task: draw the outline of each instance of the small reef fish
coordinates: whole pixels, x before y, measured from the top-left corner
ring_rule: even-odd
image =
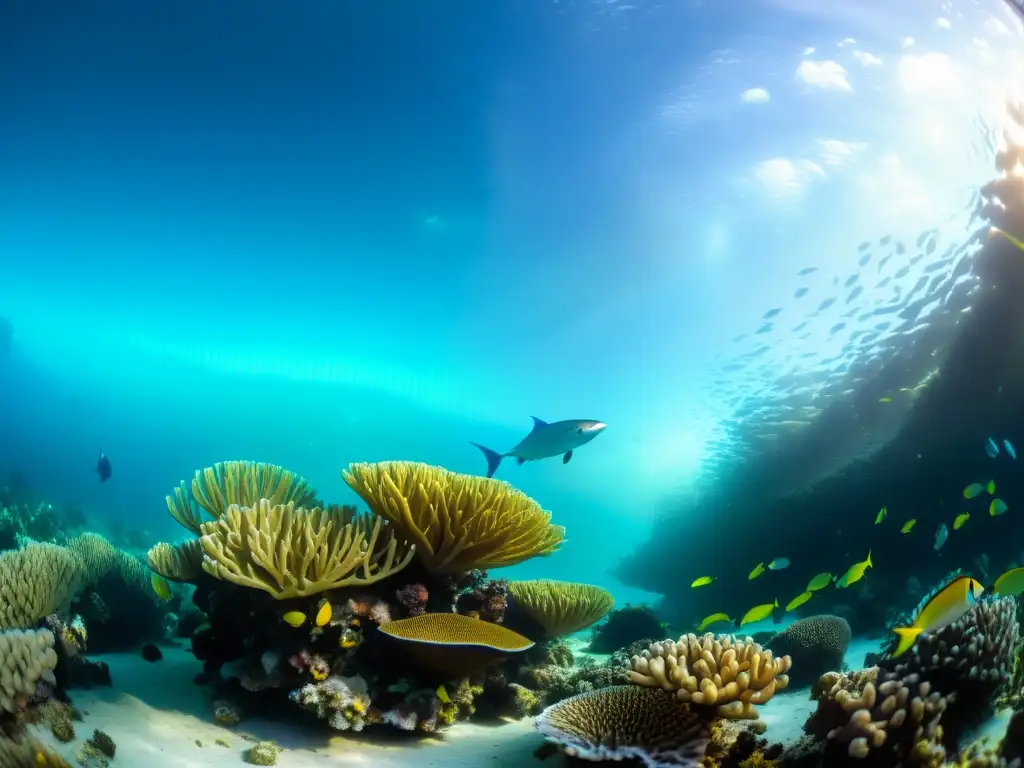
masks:
[[[890,396],[886,396],[879,398],[878,402],[884,404],[890,404],[893,402],[893,398]]]
[[[973,499],[985,491],[985,487],[980,483],[975,482],[970,484],[964,489],[963,493],[964,499]]]
[[[763,604],[752,608],[745,613],[740,622],[739,626],[741,627],[748,623],[752,623],[763,620],[771,615],[774,609],[780,607],[777,599],[770,604]]]
[[[789,612],[802,605],[808,601],[813,595],[813,591],[805,591],[791,600],[785,607],[785,611]]]
[[[769,563],[768,568],[773,571],[781,570],[786,568],[790,565],[790,561],[786,558],[780,557],[776,558]]]
[[[110,479],[112,472],[112,466],[107,456],[101,450],[96,466],[96,470],[99,475],[100,481],[102,483]]]
[[[825,588],[830,584],[833,578],[831,574],[824,572],[813,577],[809,582],[805,591],[812,592]]]
[[[1019,567],[1010,570],[1001,575],[996,581],[993,587],[993,593],[997,595],[1016,596],[1024,593],[1024,568]]]
[[[945,523],[943,523],[938,526],[935,537],[934,549],[937,551],[941,549],[948,537],[949,532]]]
[[[989,495],[994,495],[996,489],[996,485],[994,480],[990,480],[986,486],[986,489]]]
[[[1005,451],[1010,457],[1011,459],[1016,460],[1017,458],[1016,452],[1014,447],[1008,439],[1004,439],[1003,443],[1003,447]]]
[[[1008,510],[1008,505],[1000,499],[996,498],[991,501],[989,508],[989,514],[992,516],[1000,516]]]
[[[998,445],[992,437],[989,437],[986,442],[986,454],[991,458],[996,458],[999,453],[999,449]]]
[[[697,588],[703,586],[709,585],[716,580],[716,577],[707,576],[703,576],[694,580],[691,584],[691,588]]]
[[[970,518],[970,514],[965,512],[958,515],[955,519],[953,523],[953,531],[958,530],[963,527]]]
[[[303,625],[306,620],[306,614],[300,611],[289,611],[282,616],[282,619],[291,626],[297,628]]]
[[[323,604],[319,609],[315,618],[315,623],[317,627],[323,627],[330,622],[332,615],[332,608],[329,600],[325,600]]]
[[[922,633],[933,633],[958,620],[976,603],[984,591],[983,586],[973,578],[962,576],[956,578],[928,599],[919,609],[912,626],[893,629],[900,640],[891,656],[896,657],[901,655],[911,648]]]
[[[722,612],[718,612],[708,616],[699,624],[697,631],[701,632],[709,626],[716,623],[725,622],[731,623],[732,619],[727,614]]]
[[[876,516],[875,523],[877,525],[884,521],[887,516],[887,507],[883,506],[879,511]]]
[[[158,574],[154,573],[151,578],[151,584],[154,592],[160,600],[165,601],[169,600],[171,596],[170,586],[166,579]]]
[[[499,453],[477,443],[471,443],[483,452],[488,466],[487,477],[493,477],[503,459],[509,457],[515,457],[520,465],[528,461],[534,461],[561,455],[564,464],[571,460],[574,450],[589,442],[606,429],[607,424],[594,420],[566,420],[550,423],[544,421],[533,416],[534,426],[531,432],[514,447],[506,453]]]
[[[748,580],[752,580],[760,576],[765,572],[765,568],[763,563],[759,563],[750,573],[748,576]]]
[[[873,567],[870,549],[866,558],[863,562],[856,563],[850,567],[837,583],[837,587],[842,588],[847,588],[863,578],[867,569]]]
[[[901,531],[902,534],[909,534],[913,529],[916,524],[916,519],[910,519],[902,526]]]

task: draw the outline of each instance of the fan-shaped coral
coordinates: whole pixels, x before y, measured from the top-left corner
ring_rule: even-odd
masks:
[[[577,695],[549,707],[536,718],[536,727],[547,738],[563,746],[567,754],[591,761],[641,760],[648,768],[691,768],[700,764],[708,741],[707,722],[689,705],[662,690],[632,686],[613,686]]]
[[[550,516],[535,501],[503,481],[454,473],[439,467],[409,462],[386,462],[374,464],[352,464],[343,474],[344,479],[363,499],[373,512],[394,524],[402,534],[416,545],[420,560],[431,572],[458,573],[472,570],[512,565],[539,555],[550,555],[564,539],[564,528],[550,524]]]
[[[500,625],[458,614],[448,613],[428,613],[417,616],[381,624],[378,630],[402,643],[406,650],[424,666],[457,677],[462,677],[505,656],[524,652],[535,645],[532,641]]]
[[[161,542],[150,549],[147,554],[147,561],[150,568],[168,580],[183,582],[193,581],[202,573],[203,551],[199,539],[192,539],[176,545]]]
[[[715,706],[720,716],[732,719],[756,719],[758,715],[754,706],[765,703],[788,684],[787,672],[792,664],[789,656],[774,658],[771,650],[763,649],[750,638],[741,641],[730,635],[715,636],[709,633],[700,638],[693,634],[684,635],[676,642],[666,641],[652,644],[642,656],[632,656],[629,679],[640,685],[674,691],[680,700],[700,705]]]
[[[601,587],[585,584],[550,580],[515,581],[509,584],[508,591],[515,601],[515,605],[541,626],[549,637],[557,637],[571,634],[592,625],[604,617],[614,604],[614,599],[608,591]]]
[[[166,500],[171,515],[183,526],[199,536],[203,517],[200,507],[217,519],[232,505],[251,507],[261,500],[266,500],[275,505],[294,502],[299,508],[315,502],[316,492],[305,479],[277,465],[245,461],[229,461],[218,463],[211,467],[196,471],[191,483],[191,499],[183,481]]]
[[[396,538],[393,529],[382,519],[360,515],[352,507],[302,508],[293,503],[273,505],[268,500],[261,500],[250,508],[232,504],[217,520],[202,524],[203,569],[217,578],[268,592],[277,599],[311,595],[339,587],[370,584],[398,572],[410,562],[414,554],[414,548]]]

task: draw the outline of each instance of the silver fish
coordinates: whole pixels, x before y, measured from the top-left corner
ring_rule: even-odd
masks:
[[[500,453],[476,443],[471,443],[481,450],[486,458],[488,467],[487,477],[493,476],[504,458],[515,457],[520,465],[528,461],[532,461],[562,455],[564,464],[569,462],[575,449],[591,441],[606,428],[606,424],[593,420],[566,420],[549,423],[533,416],[534,426],[531,432],[509,451]]]

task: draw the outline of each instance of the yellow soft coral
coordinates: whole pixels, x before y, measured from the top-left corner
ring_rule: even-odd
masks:
[[[409,462],[385,462],[374,464],[352,464],[343,474],[344,479],[363,499],[374,513],[390,521],[402,534],[416,545],[419,559],[431,571],[437,573],[458,573],[476,569],[510,566],[538,555],[549,555],[557,549],[564,537],[564,528],[550,524],[550,515],[532,499],[503,481],[454,473],[439,467]]]
[[[56,544],[31,542],[21,549],[0,553],[0,629],[33,626],[43,618],[54,613],[67,614],[71,602],[87,579],[86,569],[81,559],[73,552]]]
[[[351,507],[302,508],[293,503],[273,505],[268,500],[261,500],[251,508],[232,505],[216,520],[202,524],[203,570],[220,579],[267,592],[279,600],[315,594],[340,587],[371,584],[398,572],[410,562],[415,552],[414,548],[395,537],[393,529],[382,519],[359,514]]]
[[[614,598],[607,590],[597,586],[587,584],[550,580],[512,581],[507,590],[515,601],[516,608],[521,610],[540,625],[549,637],[558,637],[574,633],[591,625],[603,618],[614,605]]]
[[[150,569],[171,581],[190,582],[197,578],[202,571],[203,553],[199,539],[192,539],[177,545],[173,545],[162,542],[151,548],[147,554],[147,559]]]
[[[755,705],[764,704],[788,684],[787,672],[792,664],[789,656],[774,658],[770,649],[763,649],[750,638],[739,640],[730,635],[715,636],[709,633],[699,638],[693,634],[684,635],[676,642],[666,641],[652,644],[642,656],[632,656],[628,677],[632,682],[649,687],[659,687],[672,692],[682,701],[700,705],[715,706],[718,716],[734,719],[754,719],[758,717]]]

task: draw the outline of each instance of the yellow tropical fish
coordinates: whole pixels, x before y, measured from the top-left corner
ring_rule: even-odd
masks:
[[[282,616],[282,619],[291,626],[296,628],[302,626],[306,620],[306,614],[300,611],[289,611]]]
[[[154,573],[151,578],[151,584],[154,592],[160,600],[165,601],[169,600],[171,596],[170,586],[166,579],[158,574]]]
[[[922,633],[933,633],[958,620],[976,603],[984,591],[983,586],[973,578],[962,576],[955,579],[930,598],[920,608],[914,621],[910,627],[893,629],[899,639],[896,649],[892,653],[892,657],[897,657],[911,648]]]
[[[910,519],[905,523],[901,529],[901,534],[909,534],[913,529],[916,523],[916,519]]]
[[[710,615],[703,620],[696,631],[701,632],[709,626],[716,623],[723,622],[731,622],[732,620],[726,613],[721,612]]]
[[[830,584],[833,578],[831,574],[824,572],[817,575],[810,580],[805,591],[812,592],[825,588]]]
[[[748,576],[748,580],[752,580],[763,574],[765,572],[765,568],[763,563],[759,563],[750,573]]]
[[[965,512],[958,515],[955,519],[953,523],[953,530],[959,530],[970,518],[970,514]]]
[[[876,517],[875,524],[879,524],[884,521],[887,516],[887,507],[883,506],[878,513]]]
[[[994,480],[990,480],[986,486],[986,489],[989,495],[994,495],[996,489],[996,485]]]
[[[997,516],[1006,512],[1008,508],[1006,504],[1001,499],[996,498],[990,503],[989,510],[990,516]]]
[[[775,608],[779,608],[779,604],[776,598],[773,603],[756,606],[746,612],[740,622],[741,627],[746,624],[760,621],[770,616]]]
[[[317,627],[322,627],[326,625],[330,622],[332,615],[332,609],[330,601],[326,600],[320,608],[315,618],[315,623]]]
[[[989,232],[990,237],[997,235],[999,235],[1003,237],[1019,249],[1024,251],[1024,242],[1001,229],[994,226],[991,226]]]
[[[789,612],[802,605],[808,601],[813,596],[813,592],[809,591],[805,591],[789,602],[785,607],[785,611]]]
[[[993,587],[993,593],[999,595],[1015,596],[1024,593],[1024,568],[1019,567],[1010,570],[1001,575],[996,581]]]
[[[867,556],[864,561],[852,565],[845,574],[841,577],[837,583],[837,587],[842,588],[846,588],[857,582],[864,577],[867,568],[873,567],[870,549]]]
[[[892,397],[888,396],[884,396],[884,397],[879,398],[878,402],[880,403],[887,404],[894,402],[893,401]]]
[[[695,588],[708,585],[715,581],[716,577],[707,576],[703,576],[696,579],[691,583],[691,587]]]
[[[978,496],[986,489],[981,483],[974,482],[964,488],[963,495],[965,499],[972,499]]]
[[[446,704],[451,702],[451,700],[443,684],[436,689],[436,693],[438,698],[441,702]]]

